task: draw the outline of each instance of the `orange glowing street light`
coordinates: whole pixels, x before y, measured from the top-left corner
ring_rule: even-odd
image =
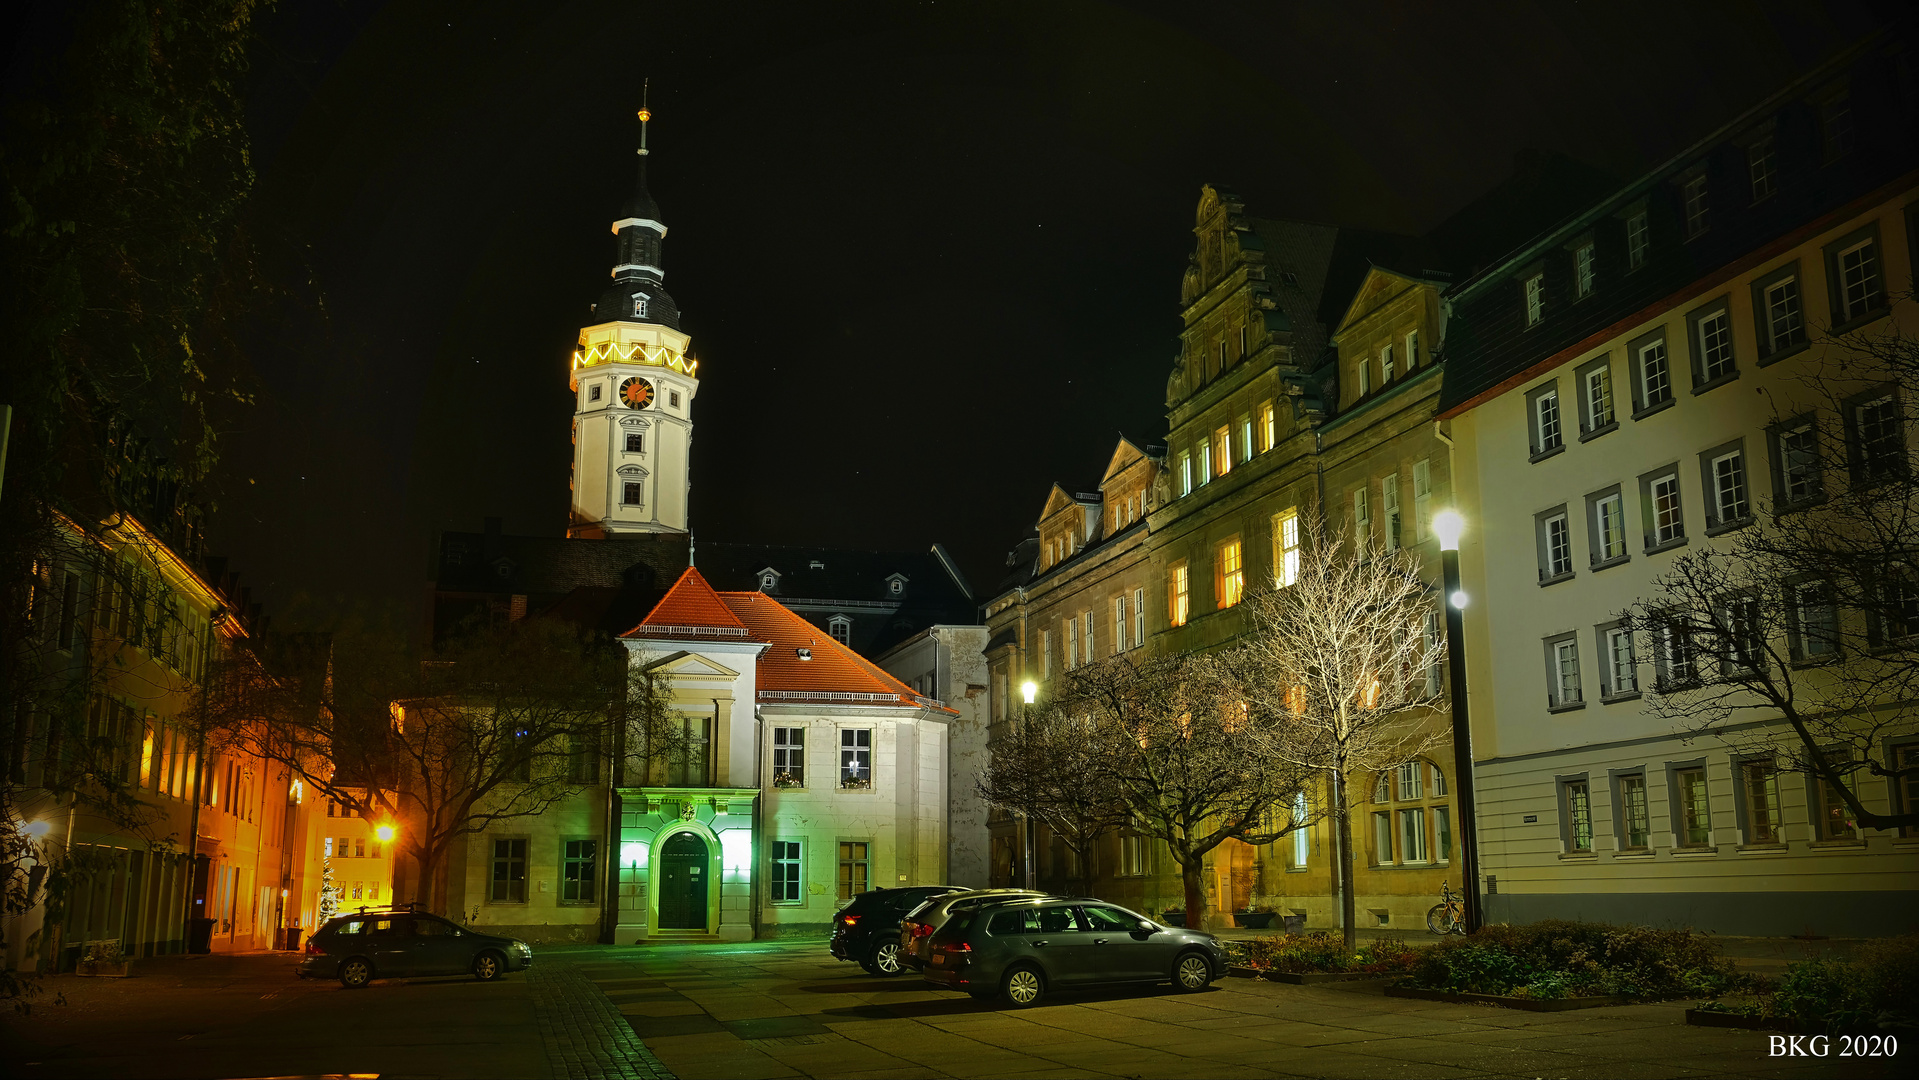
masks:
[[[377,838],[382,842],[390,842],[396,834],[396,828],[391,824],[380,824],[375,827],[374,831]]]

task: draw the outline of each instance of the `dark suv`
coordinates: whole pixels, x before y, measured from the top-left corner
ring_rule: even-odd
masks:
[[[985,998],[1000,994],[1014,1007],[1036,1005],[1051,990],[1106,984],[1171,981],[1176,990],[1189,992],[1202,990],[1225,969],[1225,957],[1215,936],[1200,931],[1162,926],[1127,909],[1091,898],[1014,900],[956,912],[934,935],[923,976],[930,983]]]
[[[899,955],[899,928],[904,916],[929,898],[958,890],[955,886],[912,886],[870,891],[856,896],[835,915],[829,948],[835,959],[857,961],[868,973],[883,976],[897,976],[901,970]]]
[[[436,916],[402,908],[337,916],[318,929],[307,942],[298,973],[301,978],[338,978],[347,988],[362,988],[376,978],[470,974],[482,981],[492,980],[505,971],[524,970],[532,965],[532,951],[524,941],[480,933]]]

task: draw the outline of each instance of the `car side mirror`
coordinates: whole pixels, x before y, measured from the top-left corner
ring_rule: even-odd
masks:
[[[1160,928],[1157,924],[1145,919],[1140,919],[1138,929],[1147,933],[1157,932]]]

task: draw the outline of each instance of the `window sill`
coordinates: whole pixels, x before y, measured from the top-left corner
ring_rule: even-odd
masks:
[[[1690,847],[1675,849],[1672,853],[1675,858],[1699,858],[1716,857],[1719,853],[1717,847]]]
[[[1644,550],[1644,554],[1653,555],[1685,546],[1687,538],[1682,535],[1669,540],[1655,544],[1648,544]]]
[[[1629,848],[1616,851],[1613,857],[1615,861],[1650,861],[1655,859],[1655,853],[1649,848]]]
[[[1641,421],[1657,413],[1673,407],[1677,399],[1669,397],[1663,401],[1643,407],[1631,415],[1635,421]]]
[[[1589,567],[1589,571],[1595,572],[1624,564],[1630,561],[1630,554],[1626,553],[1598,562],[1592,563]]]
[[[1564,452],[1567,446],[1563,441],[1548,449],[1533,452],[1529,458],[1529,462],[1535,464]]]
[[[1579,438],[1580,443],[1589,442],[1619,429],[1619,422],[1615,420],[1600,427],[1582,433]]]
[[[1573,702],[1554,705],[1550,705],[1548,710],[1549,714],[1554,714],[1570,712],[1582,710],[1586,707],[1586,703],[1582,700]]]
[[[1618,694],[1601,696],[1599,704],[1608,705],[1638,700],[1643,696],[1640,691],[1634,690]]]
[[[1849,321],[1832,326],[1826,331],[1826,336],[1830,338],[1858,330],[1888,315],[1890,310],[1888,307],[1880,307],[1862,314]]]
[[[1797,355],[1809,348],[1809,341],[1803,341],[1761,357],[1758,361],[1758,366],[1762,368],[1777,362]]]
[[[1854,840],[1847,839],[1823,840],[1812,841],[1808,847],[1813,850],[1865,850],[1867,846],[1866,840],[1860,839]]]
[[[1770,844],[1751,844],[1738,846],[1735,850],[1738,854],[1779,855],[1787,854],[1788,848],[1785,843],[1772,843]]]
[[[1553,576],[1541,578],[1538,583],[1540,587],[1544,588],[1565,581],[1569,580],[1575,577],[1576,571],[1568,570]]]
[[[1579,851],[1575,852],[1563,852],[1558,855],[1559,860],[1568,861],[1597,862],[1597,853],[1590,851]]]
[[[1750,526],[1755,521],[1751,514],[1747,516],[1711,525],[1704,532],[1705,538],[1712,538],[1728,534]]]
[[[1740,375],[1740,371],[1736,368],[1731,371],[1708,380],[1694,385],[1691,392],[1695,396],[1699,396],[1737,380]]]

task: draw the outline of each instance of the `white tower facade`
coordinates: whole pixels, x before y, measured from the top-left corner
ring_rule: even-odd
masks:
[[[599,320],[581,330],[569,373],[574,396],[572,492],[568,536],[587,538],[687,531],[693,401],[698,391],[697,362],[688,356],[690,337],[680,329],[678,307],[665,289],[662,250],[667,229],[647,188],[644,126],[650,115],[643,109],[638,186],[611,226],[619,242],[611,283],[592,310]]]

